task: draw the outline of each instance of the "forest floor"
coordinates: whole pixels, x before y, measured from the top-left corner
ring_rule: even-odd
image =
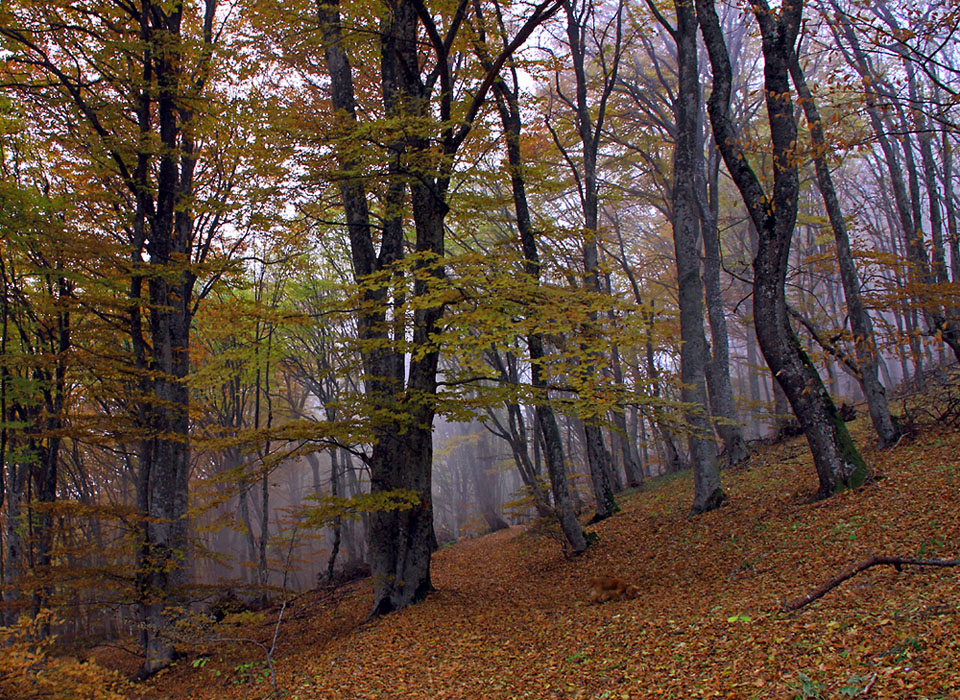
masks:
[[[960,698],[960,568],[875,567],[864,571],[797,612],[780,613],[781,603],[798,597],[871,554],[951,559],[960,552],[960,431],[934,425],[885,452],[864,448],[875,477],[865,488],[814,501],[817,481],[806,442],[801,438],[756,448],[748,464],[721,474],[729,502],[720,510],[693,518],[685,517],[693,497],[690,472],[650,480],[641,491],[621,496],[619,514],[589,528],[599,539],[583,556],[567,559],[555,537],[518,527],[445,547],[434,556],[432,571],[436,592],[420,605],[373,621],[365,621],[372,599],[369,579],[336,590],[306,592],[287,605],[278,629],[279,608],[240,616],[211,627],[206,640],[183,648],[186,657],[130,692],[130,696],[161,700],[271,697],[272,689],[263,649],[248,639],[269,647],[277,633],[273,662],[281,697],[293,699],[428,698]],[[587,580],[593,575],[616,575],[642,587],[640,599],[590,605]],[[860,445],[870,442],[868,418],[852,424]],[[118,658],[105,653],[95,655],[103,664]]]

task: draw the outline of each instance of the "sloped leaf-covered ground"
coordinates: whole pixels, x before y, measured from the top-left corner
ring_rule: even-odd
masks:
[[[652,481],[642,492],[621,498],[622,513],[591,528],[600,539],[584,556],[567,561],[555,539],[517,528],[447,547],[435,555],[433,574],[437,592],[421,605],[371,622],[364,622],[371,598],[369,581],[352,584],[335,595],[311,591],[285,609],[274,659],[280,691],[286,698],[739,698],[784,697],[960,698],[960,569],[874,568],[859,574],[808,607],[787,615],[778,611],[783,601],[801,596],[850,564],[874,554],[956,559],[960,548],[960,438],[950,429],[923,433],[886,453],[866,452],[879,478],[862,489],[819,502],[810,501],[817,485],[805,442],[797,440],[757,451],[748,467],[722,474],[730,505],[692,520],[684,517],[693,497],[689,473]],[[255,644],[212,641],[186,648],[187,657],[142,688],[144,698],[257,698],[271,695],[271,684],[262,674],[264,654]],[[643,587],[642,599],[588,605],[586,579],[595,574],[618,575]],[[278,610],[238,625],[220,624],[211,632],[223,638],[249,638],[271,644]]]

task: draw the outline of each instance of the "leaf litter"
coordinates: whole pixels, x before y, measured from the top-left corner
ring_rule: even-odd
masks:
[[[566,559],[556,539],[541,528],[513,528],[446,547],[435,554],[431,573],[437,590],[420,605],[368,622],[372,593],[370,580],[353,583],[335,592],[311,591],[294,599],[281,626],[274,659],[280,696],[291,700],[385,698],[937,698],[960,698],[960,572],[956,569],[870,569],[849,580],[814,603],[794,613],[779,613],[782,602],[802,595],[847,566],[872,554],[955,558],[960,550],[960,435],[948,428],[935,428],[886,452],[864,450],[877,478],[863,488],[815,502],[816,477],[802,437],[756,450],[747,466],[722,473],[729,504],[693,519],[685,516],[693,497],[690,472],[650,480],[641,491],[620,497],[621,513],[588,528],[599,540],[578,558]],[[185,658],[139,687],[139,696],[157,700],[272,697],[270,681],[243,675],[236,670],[263,660],[256,646],[239,643],[193,644],[182,649]],[[640,599],[588,604],[588,578],[600,574],[622,577],[644,589]],[[271,641],[276,609],[259,621],[218,635]],[[862,418],[854,428],[861,444],[871,440]],[[104,653],[102,664],[118,660]]]

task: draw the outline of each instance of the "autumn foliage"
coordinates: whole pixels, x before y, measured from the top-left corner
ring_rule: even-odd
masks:
[[[46,628],[56,621],[48,610],[34,617],[23,616],[12,627],[0,627],[0,698],[22,700],[124,700],[129,686],[115,671],[107,670],[93,662],[80,662],[75,657],[58,655],[54,649],[55,639],[50,636]]]

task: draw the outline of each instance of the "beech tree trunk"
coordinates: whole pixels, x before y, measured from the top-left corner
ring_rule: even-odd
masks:
[[[531,365],[531,384],[538,399],[534,407],[536,427],[543,441],[543,456],[551,484],[555,513],[568,546],[575,555],[588,548],[585,536],[577,518],[570,495],[565,466],[562,439],[554,411],[549,402],[549,390],[542,371],[545,354],[543,336],[532,331],[526,338]],[[541,268],[538,249],[527,198],[520,141],[522,118],[518,97],[518,84],[515,71],[512,92],[501,79],[494,86],[502,123],[504,128],[513,197],[524,262],[524,271],[532,283],[539,285]]]
[[[713,0],[697,0],[696,6],[703,35],[713,69],[714,85],[708,104],[714,136],[729,171],[742,196],[758,233],[758,247],[754,263],[753,299],[757,337],[763,355],[787,397],[810,445],[819,479],[819,495],[826,498],[839,488],[860,486],[868,471],[819,375],[789,324],[784,290],[791,241],[797,213],[799,185],[798,171],[793,153],[796,145],[797,131],[789,85],[789,65],[800,26],[801,0],[773,12],[764,0],[751,0],[751,8],[761,30],[766,101],[773,150],[774,182],[772,198],[767,195],[748,161],[729,117],[731,66]]]
[[[712,139],[708,139],[708,147],[710,154],[705,167],[706,193],[701,193],[701,208],[706,209],[701,214],[703,229],[703,279],[707,312],[711,333],[712,349],[707,352],[706,374],[711,410],[716,422],[716,430],[723,442],[726,466],[735,466],[748,458],[748,450],[736,410],[730,376],[729,340],[720,280],[721,259],[719,233],[717,224],[719,207],[719,161]],[[704,159],[699,149],[697,158],[702,164]]]
[[[698,144],[699,86],[697,60],[697,23],[695,11],[690,0],[676,0],[677,27],[672,31],[677,47],[678,77],[677,94],[673,106],[677,129],[674,153],[673,204],[673,227],[677,272],[681,335],[681,397],[683,402],[692,407],[685,413],[689,429],[688,444],[695,488],[691,514],[699,514],[719,507],[725,499],[721,486],[709,415],[705,378],[707,355],[703,324],[702,286],[699,257],[700,221],[695,184]]]
[[[4,606],[3,613],[3,624],[7,626],[13,625],[21,613],[17,605],[21,597],[18,582],[26,571],[26,563],[22,534],[24,527],[26,494],[29,472],[28,466],[17,460],[11,460],[9,464],[2,465],[6,470],[9,477],[5,484],[5,498],[6,516],[3,561],[4,566],[3,573],[2,588]]]
[[[884,388],[878,377],[878,353],[871,320],[860,296],[860,281],[851,252],[845,223],[826,159],[827,147],[820,117],[814,98],[808,87],[797,57],[793,55],[789,68],[810,128],[818,184],[836,241],[837,259],[852,331],[858,380],[862,389],[881,449],[891,446],[898,440],[901,434],[899,427],[890,413]]]
[[[459,15],[445,41],[425,5],[411,0],[386,0],[379,26],[380,89],[386,118],[409,128],[387,146],[387,190],[384,203],[387,217],[379,231],[372,226],[361,169],[347,142],[358,125],[352,66],[343,44],[339,0],[319,0],[317,7],[334,113],[344,131],[334,147],[338,163],[340,192],[349,233],[355,280],[361,285],[372,273],[393,270],[395,275],[403,274],[393,264],[404,256],[405,195],[408,191],[414,228],[413,248],[418,257],[412,275],[412,295],[424,299],[444,277],[444,219],[448,210],[446,199],[456,153],[470,132],[474,120],[503,62],[555,8],[543,3],[535,9],[492,65],[485,79],[466,104],[467,114],[453,117],[455,59],[449,54],[463,15]],[[420,502],[416,508],[375,512],[370,518],[369,553],[374,582],[373,614],[387,613],[419,601],[431,590],[430,558],[437,545],[433,527],[431,480],[433,449],[432,440],[439,354],[436,337],[443,310],[442,304],[417,305],[410,318],[400,310],[404,300],[399,292],[392,298],[383,287],[363,287],[364,309],[358,319],[367,398],[380,423],[376,424],[369,464],[373,494],[404,489],[415,491]],[[433,50],[437,72],[425,80],[421,70],[422,52]],[[422,24],[427,43],[417,33]],[[380,250],[377,254],[374,240],[379,238]]]
[[[181,27],[184,5],[146,0],[135,5],[119,4],[109,21],[99,22],[108,41],[126,42],[129,73],[120,76],[94,58],[72,54],[84,63],[65,69],[59,62],[73,50],[59,51],[58,41],[79,41],[78,28],[63,20],[55,8],[36,22],[47,22],[31,31],[19,26],[3,25],[0,31],[30,65],[44,72],[58,91],[58,109],[68,105],[104,176],[110,168],[120,217],[117,232],[129,250],[129,288],[120,315],[126,315],[133,366],[131,373],[134,395],[130,400],[136,423],[137,499],[140,535],[136,580],[141,642],[146,657],[140,674],[148,675],[173,660],[172,624],[178,613],[182,585],[187,582],[187,483],[190,459],[187,375],[196,267],[194,207],[194,173],[198,156],[195,111],[205,104],[215,40],[213,25],[218,5],[212,0],[202,3],[198,18],[200,36],[190,43],[194,56],[186,58]],[[203,238],[209,243],[221,220],[212,216]],[[106,93],[115,97],[107,114],[101,100]]]
[[[172,626],[180,611],[183,589],[188,580],[188,481],[190,469],[189,387],[183,380],[189,373],[190,330],[193,316],[195,272],[184,262],[193,260],[194,223],[192,214],[193,182],[197,155],[193,137],[193,111],[183,96],[192,89],[183,73],[181,36],[182,4],[168,8],[148,3],[141,14],[141,39],[145,42],[144,69],[147,84],[154,75],[159,89],[153,114],[150,94],[142,92],[139,129],[145,134],[155,127],[163,147],[157,160],[156,190],[150,185],[149,157],[141,157],[133,176],[137,205],[135,231],[142,246],[133,246],[133,264],[149,269],[146,278],[133,277],[130,294],[133,301],[130,319],[134,353],[145,377],[140,381],[144,397],[137,410],[141,428],[147,436],[138,445],[137,509],[144,517],[142,543],[138,559],[138,583],[141,617],[140,641],[146,656],[140,674],[146,676],[168,665],[174,657]],[[215,3],[206,4],[203,23],[204,51],[211,51]],[[149,309],[148,343],[140,314],[142,282],[146,281]],[[195,78],[203,85],[205,73]]]
[[[662,453],[664,473],[674,473],[680,471],[683,466],[681,457],[677,448],[676,437],[665,421],[654,419],[653,426],[659,437],[658,444]],[[647,376],[651,383],[651,392],[654,398],[658,399],[661,395],[661,389],[658,370],[655,361],[651,330],[654,323],[654,312],[652,306],[648,318],[645,348],[645,353]]]
[[[584,282],[586,289],[595,294],[602,293],[599,277],[599,184],[597,176],[597,165],[599,145],[604,123],[607,101],[616,83],[622,43],[621,27],[623,7],[622,1],[613,9],[615,13],[609,28],[614,34],[609,70],[605,69],[601,77],[601,95],[596,104],[591,106],[588,96],[587,58],[588,54],[587,40],[591,24],[596,20],[595,8],[589,3],[576,0],[561,0],[566,16],[566,33],[575,79],[575,98],[564,100],[573,108],[582,154],[580,172],[576,173],[583,216],[582,256],[584,268]],[[602,429],[595,417],[584,420],[585,447],[596,503],[595,520],[607,518],[619,509],[614,497],[614,480],[613,469],[604,442]],[[596,372],[596,365],[603,360],[601,354],[590,350],[584,371],[588,376]],[[586,333],[591,334],[598,318],[595,312],[589,312]]]

